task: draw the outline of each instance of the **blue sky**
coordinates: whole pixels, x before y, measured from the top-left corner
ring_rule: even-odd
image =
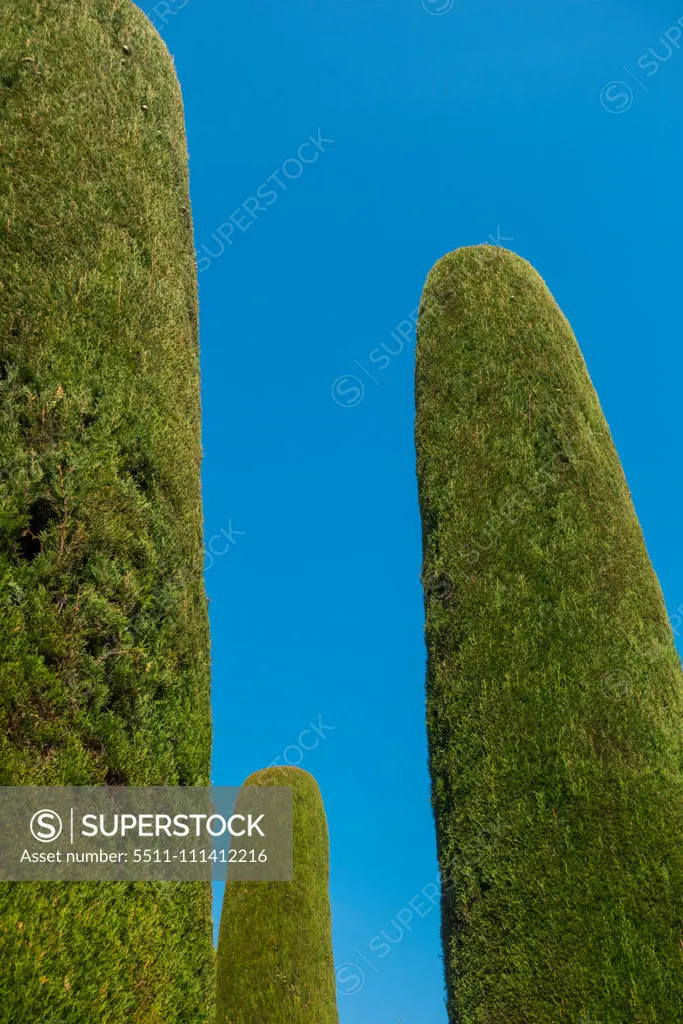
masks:
[[[341,1024],[445,1024],[437,910],[429,912],[436,867],[426,765],[419,523],[413,453],[413,314],[429,267],[446,251],[498,237],[539,269],[574,327],[616,441],[670,612],[683,605],[680,453],[683,428],[679,414],[683,357],[680,335],[681,226],[680,165],[683,7],[661,0],[532,0],[232,0],[143,2],[174,54],[185,100],[200,281],[205,462],[204,487],[214,666],[214,781],[229,785],[278,758],[300,764],[319,779],[331,832],[331,888]]]

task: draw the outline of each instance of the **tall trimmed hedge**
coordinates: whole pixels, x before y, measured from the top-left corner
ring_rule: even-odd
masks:
[[[3,0],[0,17],[0,785],[208,784],[210,745],[209,639],[202,571],[201,459],[196,287],[182,103],[172,61],[151,25],[130,0]],[[0,890],[0,1020],[161,1024],[197,1024],[210,1018],[213,978],[209,885],[83,884],[4,885]]]
[[[418,473],[424,535],[424,573],[428,656],[427,709],[433,795],[443,887],[443,934],[450,1019],[459,1024],[626,1024],[672,1024],[683,1019],[683,756],[682,673],[658,582],[652,569],[621,467],[574,335],[539,276],[525,261],[501,249],[484,246],[455,251],[439,261],[428,276],[419,317],[416,384]]]
[[[335,980],[331,940],[331,919],[328,890],[329,880],[329,851],[327,825],[322,799],[316,781],[307,773],[294,767],[273,767],[254,773],[244,784],[258,786],[291,786],[293,791],[294,874],[292,882],[227,882],[220,925],[217,961],[217,1024],[337,1024]]]

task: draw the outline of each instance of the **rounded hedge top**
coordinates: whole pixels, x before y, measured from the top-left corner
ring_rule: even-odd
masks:
[[[217,1024],[252,1024],[255,1020],[274,1024],[337,1024],[337,1016],[329,898],[329,850],[326,818],[318,785],[310,774],[295,767],[271,767],[255,773],[248,778],[244,785],[265,786],[292,786],[293,796],[294,873],[292,882],[227,882],[218,944]]]
[[[682,1021],[681,914],[683,895],[682,674],[659,585],[652,569],[621,467],[574,335],[540,277],[523,259],[496,247],[482,246],[455,251],[438,262],[427,279],[419,317],[416,378],[418,475],[423,524],[430,756],[440,861],[445,884],[443,930],[451,1018],[461,1023],[552,1024],[587,1020],[608,1024]]]
[[[204,593],[200,477],[201,448],[196,285],[182,101],[171,57],[146,17],[130,0],[4,0],[0,5],[0,508],[0,785],[208,785],[211,745],[208,618]],[[0,960],[12,969],[0,972],[0,1017],[11,1021],[85,1021],[204,1024],[212,1009],[214,965],[208,883],[183,884],[51,884],[0,887]]]

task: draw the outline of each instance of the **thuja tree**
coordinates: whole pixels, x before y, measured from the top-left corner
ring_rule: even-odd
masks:
[[[210,732],[208,629],[202,570],[197,309],[183,111],[172,61],[150,24],[130,0],[49,1],[3,0],[0,17],[0,785],[184,785],[208,783]],[[107,884],[3,885],[0,890],[0,1021],[120,1022],[203,1022],[210,1014],[214,973],[208,885]]]
[[[652,569],[619,460],[573,333],[538,274],[518,256],[494,247],[474,247],[451,253],[438,262],[427,279],[419,320],[416,379],[418,476],[423,525],[428,676],[427,707],[433,797],[443,888],[443,936],[450,1019],[459,1024],[524,1024],[657,1022],[683,1020],[682,919],[683,896],[682,675],[658,582]]]
[[[245,786],[291,786],[293,791],[293,879],[289,882],[259,882],[227,881],[218,941],[217,1024],[337,1024],[335,981],[331,939],[331,919],[328,890],[329,856],[327,825],[322,799],[316,782],[308,773],[296,768],[274,767],[257,772],[246,781]]]

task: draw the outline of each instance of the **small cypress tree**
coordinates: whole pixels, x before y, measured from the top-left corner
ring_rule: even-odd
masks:
[[[418,476],[423,525],[427,649],[427,713],[433,797],[443,889],[443,936],[450,1019],[459,1024],[672,1023],[683,1020],[682,918],[683,896],[682,674],[659,585],[652,569],[621,466],[574,335],[539,276],[525,261],[499,248],[482,246],[452,252],[437,263],[427,279],[419,317],[416,379]]]
[[[157,33],[131,1],[2,0],[0,21],[0,785],[207,785],[211,742],[208,623],[203,583],[197,306],[183,111],[173,64]],[[198,1024],[210,1018],[215,964],[211,936],[209,884],[15,884],[0,886],[0,1023],[89,1021]]]
[[[292,882],[227,882],[221,919],[217,959],[217,1024],[253,1024],[258,1021],[273,1024],[337,1024],[335,981],[331,939],[331,918],[328,892],[329,856],[327,825],[320,791],[312,776],[296,767],[273,767],[255,773],[246,781],[245,786],[291,786],[293,791],[294,874]]]

